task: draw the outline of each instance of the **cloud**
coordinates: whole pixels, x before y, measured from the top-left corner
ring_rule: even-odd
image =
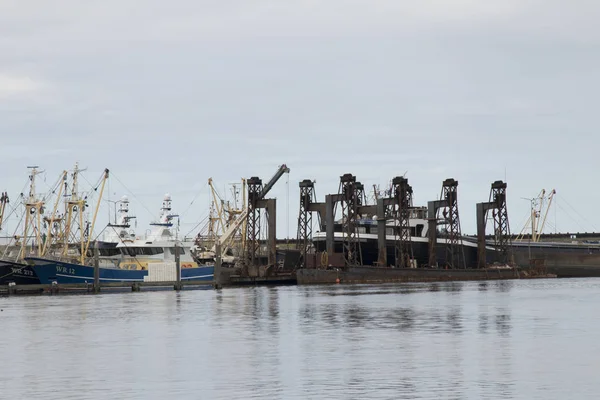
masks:
[[[4,74],[0,72],[0,99],[15,96],[34,93],[42,87],[40,84],[29,77],[23,76]]]
[[[4,6],[0,18],[0,31],[5,33],[4,37],[16,37],[31,45],[48,44],[41,49],[46,53],[60,53],[65,46],[79,45],[82,52],[113,48],[126,48],[133,42],[216,42],[224,40],[249,40],[258,38],[305,37],[378,36],[450,32],[455,31],[469,32],[475,29],[511,31],[518,34],[527,34],[572,37],[598,37],[592,14],[600,8],[593,3],[581,4],[577,7],[564,7],[564,3],[559,1],[521,0],[490,1],[470,0],[413,0],[409,1],[387,0],[370,1],[362,0],[302,0],[290,3],[273,0],[258,0],[254,1],[230,0],[219,2],[212,0],[178,0],[166,3],[156,0],[106,0],[102,2],[85,3],[75,0],[65,0],[50,3],[42,0],[13,1]]]
[[[257,175],[267,180],[281,162],[290,165],[290,219],[295,220],[298,179],[317,179],[319,196],[336,191],[340,174],[351,172],[369,188],[407,171],[420,205],[438,196],[442,180],[451,176],[460,181],[460,201],[464,230],[474,232],[474,202],[486,200],[491,181],[509,176],[510,214],[527,215],[528,205],[518,197],[532,197],[543,187],[559,186],[561,193],[573,193],[575,207],[588,207],[585,200],[600,196],[594,186],[577,184],[582,171],[597,171],[595,106],[600,88],[597,45],[600,33],[595,20],[600,4],[576,0],[567,7],[557,0],[492,1],[300,0],[292,3],[262,0],[178,0],[167,3],[157,0],[110,0],[88,3],[78,1],[4,0],[0,17],[0,151],[10,153],[0,159],[0,170],[12,172],[0,184],[6,190],[20,190],[25,164],[34,163],[56,174],[77,160],[98,174],[106,166],[153,210],[164,192],[174,193],[178,207],[191,203],[195,187],[203,186],[210,175],[219,183]],[[286,200],[288,187],[282,180],[273,191],[273,195]],[[208,206],[197,201],[198,210]]]

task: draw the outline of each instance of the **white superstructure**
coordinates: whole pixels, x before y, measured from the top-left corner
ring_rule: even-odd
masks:
[[[121,250],[122,259],[119,266],[125,269],[147,269],[149,263],[163,262],[175,262],[175,255],[179,252],[181,267],[184,268],[198,267],[189,249],[193,246],[193,241],[182,241],[177,238],[178,228],[173,226],[173,219],[179,216],[172,214],[171,209],[172,199],[169,194],[165,194],[162,204],[158,221],[151,223],[151,230],[145,238],[137,238],[129,242],[121,241],[116,247]]]

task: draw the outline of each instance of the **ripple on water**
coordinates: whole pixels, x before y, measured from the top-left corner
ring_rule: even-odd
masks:
[[[596,360],[599,349],[595,305],[600,299],[600,279],[536,280],[486,282],[262,288],[247,288],[216,291],[161,292],[88,296],[20,297],[0,298],[0,320],[3,336],[0,346],[4,368],[0,378],[1,398],[58,399],[226,398],[313,399],[341,398],[346,399],[534,399],[597,398]]]

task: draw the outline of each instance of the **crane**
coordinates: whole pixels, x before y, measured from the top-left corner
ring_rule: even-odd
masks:
[[[290,169],[285,165],[287,164],[282,164],[274,175],[267,184],[263,186],[262,190],[259,193],[257,200],[261,200],[265,198],[268,193],[276,183],[283,175],[285,173],[289,173]]]
[[[251,265],[255,265],[259,255],[260,218],[261,214],[261,209],[265,209],[268,216],[267,238],[268,258],[269,265],[274,265],[276,257],[276,199],[266,199],[266,196],[272,188],[283,175],[283,174],[291,172],[285,163],[278,167],[276,172],[264,187],[261,179],[257,177],[252,177],[247,180],[248,190],[248,213],[246,227],[246,260]]]
[[[229,244],[239,230],[245,231],[249,215],[254,212],[257,208],[262,208],[257,203],[265,198],[276,183],[285,173],[289,173],[290,169],[284,164],[280,166],[276,172],[266,185],[255,187],[254,196],[247,200],[253,204],[247,204],[245,195],[242,203],[244,207],[240,210],[232,208],[229,205],[225,206],[221,200],[220,208],[217,204],[218,222],[221,224],[222,234],[216,237],[213,246],[209,249],[201,253],[200,258],[214,258],[218,251],[223,260],[225,260],[225,255],[230,246]],[[212,186],[212,180],[209,180],[215,202],[219,203],[220,198]],[[242,180],[244,196],[246,193],[246,180]],[[259,178],[251,178],[250,181],[256,180],[260,182]],[[225,213],[229,214],[227,220],[225,218]],[[242,240],[246,239],[243,236]]]

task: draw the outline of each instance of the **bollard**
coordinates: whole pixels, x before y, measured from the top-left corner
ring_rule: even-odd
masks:
[[[222,287],[221,276],[221,267],[222,263],[221,252],[221,246],[219,240],[217,240],[215,244],[215,262],[213,274],[214,288],[217,289],[221,289]]]
[[[175,247],[175,253],[176,281],[173,289],[178,291],[182,289],[181,276],[181,271],[180,254],[178,246],[176,242]]]
[[[15,282],[9,282],[8,285],[8,294],[17,294],[17,291]]]
[[[94,248],[94,282],[93,289],[94,293],[99,293],[100,291],[99,266],[99,254],[98,243],[99,242],[95,241]]]

